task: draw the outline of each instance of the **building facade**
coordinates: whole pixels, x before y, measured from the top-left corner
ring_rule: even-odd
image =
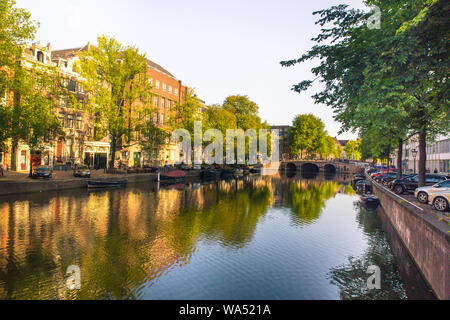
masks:
[[[426,152],[427,156],[426,165],[426,170],[432,173],[436,171],[440,173],[450,173],[450,135],[446,135],[444,136],[439,136],[432,142],[427,142]],[[418,143],[416,137],[412,137],[403,147],[403,166],[405,172],[418,172],[418,162],[419,158],[418,151]],[[396,162],[396,156],[394,153],[394,165]]]

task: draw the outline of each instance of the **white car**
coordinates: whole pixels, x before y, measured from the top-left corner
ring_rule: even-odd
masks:
[[[416,189],[414,194],[418,201],[422,203],[428,203],[430,193],[445,191],[450,191],[450,180],[444,180],[432,186],[428,186],[420,187]]]

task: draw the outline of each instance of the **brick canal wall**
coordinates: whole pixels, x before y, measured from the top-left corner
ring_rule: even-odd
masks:
[[[399,236],[404,245],[425,279],[433,290],[435,294],[439,299],[450,300],[450,263],[449,259],[450,243],[450,234],[444,224],[425,214],[420,210],[408,202],[385,190],[381,187],[374,183],[374,193],[380,200],[383,208],[386,214]]]
[[[156,181],[157,173],[149,173],[147,174],[134,174],[118,175],[106,178],[101,178],[83,179],[83,178],[59,180],[55,179],[43,180],[15,181],[4,181],[0,182],[0,196],[27,193],[32,193],[62,190],[82,188],[87,188],[87,180],[104,181],[109,181],[126,180],[130,183],[152,182]],[[200,171],[186,171],[186,180],[192,180],[200,177]]]

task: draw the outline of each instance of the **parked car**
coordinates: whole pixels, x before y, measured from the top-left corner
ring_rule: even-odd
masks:
[[[418,200],[419,202],[424,203],[428,203],[429,192],[430,193],[437,192],[450,191],[450,180],[445,180],[431,186],[420,187],[416,189],[414,195]]]
[[[389,180],[390,181],[389,179],[393,180],[394,179],[397,177],[397,173],[393,172],[389,173],[386,173],[376,177],[375,178],[374,180],[383,184]]]
[[[32,178],[35,179],[39,178],[50,179],[52,176],[52,168],[48,166],[40,166],[36,168],[35,168],[32,173]]]
[[[429,204],[430,204],[437,210],[442,212],[445,211],[449,210],[450,195],[450,191],[448,190],[446,191],[442,191],[430,192],[428,198],[429,196]]]
[[[397,194],[402,194],[406,192],[411,192],[415,191],[418,187],[418,174],[413,176],[394,180],[392,186],[393,191]],[[436,174],[425,174],[425,186],[431,186],[447,179],[444,176]]]
[[[87,166],[82,165],[84,166],[79,165],[81,166],[77,166],[74,172],[74,177],[84,177],[89,178],[91,177],[91,173],[89,168]]]

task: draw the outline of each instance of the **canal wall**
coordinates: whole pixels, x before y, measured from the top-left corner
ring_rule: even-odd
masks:
[[[375,183],[373,183],[374,193],[379,199],[386,215],[397,233],[404,246],[408,251],[414,262],[433,291],[437,298],[444,300],[450,300],[450,263],[449,259],[450,243],[450,235],[445,225],[436,219],[425,214],[411,203],[384,189]]]
[[[18,181],[0,181],[0,196],[28,193],[35,193],[51,191],[74,189],[83,188],[87,188],[87,180],[104,181],[109,181],[126,180],[130,183],[155,182],[157,178],[157,173],[148,173],[146,174],[131,174],[117,175],[110,177],[86,179],[81,178],[54,180],[40,180]],[[200,171],[186,171],[186,180],[194,180],[200,177]]]

